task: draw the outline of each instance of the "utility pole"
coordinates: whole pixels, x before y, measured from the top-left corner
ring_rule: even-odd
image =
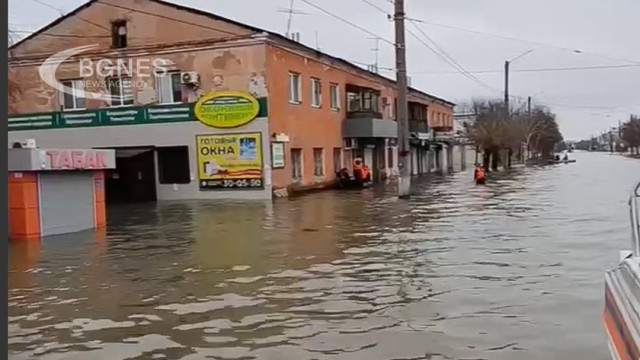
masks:
[[[396,69],[397,95],[397,116],[399,148],[400,148],[399,159],[399,171],[398,194],[401,198],[410,196],[410,184],[411,178],[410,171],[409,156],[410,152],[408,114],[407,89],[406,45],[405,42],[405,23],[404,0],[394,0],[395,9],[394,13],[395,31]]]
[[[374,72],[377,73],[379,72],[379,51],[380,53],[379,42],[380,38],[376,37],[374,37],[370,39],[373,39],[375,42],[375,48],[371,49],[371,50],[375,52],[375,59],[374,68]]]
[[[507,113],[509,110],[509,67],[510,63],[509,61],[505,61],[504,68],[504,73],[505,71],[504,77],[505,81],[504,88],[504,101]]]
[[[531,100],[531,96],[528,96],[527,103],[527,110],[528,118],[527,122],[530,130],[528,131],[531,131],[532,127],[531,128],[532,119]],[[528,160],[530,156],[530,146],[529,142],[530,134],[527,135],[526,150],[526,159],[524,160]]]

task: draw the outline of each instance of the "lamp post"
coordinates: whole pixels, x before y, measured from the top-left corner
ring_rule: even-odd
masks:
[[[508,111],[509,105],[509,74],[510,64],[519,59],[531,53],[536,50],[535,48],[524,52],[510,60],[505,61],[504,67],[505,77],[505,83],[504,98],[505,104]],[[582,54],[582,50],[573,49],[572,52],[576,54]]]
[[[517,56],[510,60],[505,61],[504,67],[505,75],[505,83],[504,98],[505,106],[508,112],[509,106],[509,72],[510,64],[534,51],[536,49],[531,49]]]

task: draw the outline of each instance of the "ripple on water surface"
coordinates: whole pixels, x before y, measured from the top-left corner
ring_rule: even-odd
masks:
[[[325,192],[273,203],[185,202],[110,207],[107,233],[81,233],[45,239],[41,244],[11,244],[9,268],[9,354],[12,359],[289,359],[357,359],[380,360],[403,359],[605,359],[607,354],[601,322],[603,272],[616,261],[617,251],[628,246],[626,191],[640,176],[640,162],[601,154],[576,154],[577,164],[490,174],[488,186],[473,187],[469,173],[414,179],[414,196],[406,202],[393,197],[393,186],[350,192]]]

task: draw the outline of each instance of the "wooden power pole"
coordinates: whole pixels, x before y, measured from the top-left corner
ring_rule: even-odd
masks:
[[[395,0],[395,9],[394,13],[395,31],[396,69],[397,95],[397,120],[398,132],[399,154],[399,171],[398,194],[400,198],[410,196],[410,183],[411,179],[410,168],[410,155],[409,132],[408,113],[407,90],[406,44],[405,41],[405,23],[404,0]]]

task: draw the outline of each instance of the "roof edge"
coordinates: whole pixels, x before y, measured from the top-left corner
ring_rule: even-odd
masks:
[[[304,44],[292,40],[280,34],[253,26],[202,10],[164,0],[146,0],[166,6],[172,7],[178,10],[189,12],[216,20],[227,22],[257,33],[264,33],[291,47],[292,46],[298,47],[307,52],[326,57],[341,64],[358,71],[362,72],[386,82],[390,83],[397,87],[397,81],[388,77],[370,71],[362,68],[353,63],[338,57],[312,48]],[[77,14],[100,0],[90,0],[72,11],[60,17],[12,45],[8,50],[10,51],[21,45],[25,42],[37,36],[65,20]],[[409,86],[409,91],[444,103],[451,106],[455,106],[455,103],[427,93],[421,90]]]

